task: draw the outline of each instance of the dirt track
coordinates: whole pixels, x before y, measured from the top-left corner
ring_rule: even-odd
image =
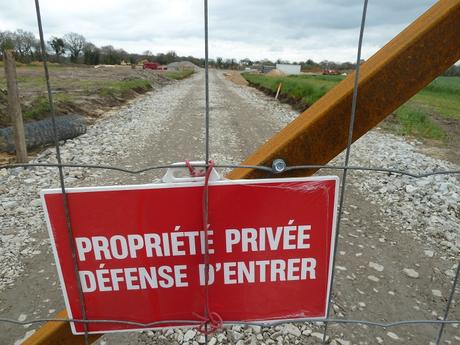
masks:
[[[433,319],[442,315],[451,280],[450,274],[459,256],[433,241],[416,236],[411,231],[402,231],[398,219],[385,215],[387,204],[370,199],[359,187],[363,179],[373,179],[359,174],[351,175],[339,244],[336,276],[334,312],[333,316],[386,322],[404,319]],[[170,85],[141,97],[102,120],[84,136],[64,146],[64,156],[75,161],[89,161],[135,167],[204,158],[204,146],[203,142],[204,84],[203,74],[199,73],[181,83]],[[282,105],[250,88],[233,84],[224,78],[221,72],[211,71],[210,79],[211,101],[211,158],[220,163],[238,163],[295,115],[288,106]],[[37,241],[29,245],[34,248],[34,253],[18,254],[18,269],[24,270],[0,291],[0,316],[17,319],[22,318],[49,317],[64,306],[43,222],[39,216],[34,230],[28,234]],[[336,344],[376,344],[429,344],[434,341],[437,327],[422,325],[398,327],[386,330],[371,326],[330,326],[331,339],[338,339]],[[321,326],[304,324],[297,327],[303,335],[295,339],[282,325],[272,329],[232,328],[216,336],[219,343],[240,344],[287,344],[291,343],[316,344],[320,343],[316,333],[321,331]],[[120,173],[92,172],[84,170],[68,176],[69,185],[121,184],[150,182],[159,177],[159,173],[147,173],[140,176],[127,176]],[[131,333],[104,336],[101,344],[195,344],[192,340],[183,343],[184,331],[175,331],[163,336],[161,332]],[[32,328],[0,324],[0,344],[12,344]],[[447,326],[444,340],[450,340],[451,344],[460,343],[460,327]],[[26,208],[39,188],[30,188],[19,203]],[[361,160],[372,154],[372,141],[360,151]],[[450,317],[460,319],[460,302],[452,305]],[[419,278],[411,278],[403,273],[404,267],[418,271]],[[57,187],[57,179],[47,179],[41,187]],[[2,226],[2,231],[14,234],[14,228],[25,224]],[[431,290],[439,290],[442,296],[438,297]],[[197,334],[193,340],[200,342],[201,338]],[[377,137],[386,138],[384,134],[376,133]]]

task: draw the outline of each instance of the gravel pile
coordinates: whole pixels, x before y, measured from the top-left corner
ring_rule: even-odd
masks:
[[[438,175],[420,178],[385,173],[353,172],[352,183],[354,187],[359,189],[364,197],[373,203],[386,205],[382,210],[382,216],[393,220],[394,224],[403,232],[411,232],[416,238],[433,243],[439,244],[456,257],[460,251],[460,186],[457,174],[445,175]],[[352,148],[352,156],[350,165],[381,167],[421,174],[436,171],[448,171],[459,170],[458,166],[442,160],[433,158],[418,152],[423,144],[415,140],[410,142],[400,137],[378,130],[374,130],[359,140]],[[341,162],[339,157],[336,161]]]

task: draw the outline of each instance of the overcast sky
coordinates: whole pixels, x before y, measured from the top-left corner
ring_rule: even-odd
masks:
[[[210,57],[264,59],[302,61],[310,58],[314,60],[351,61],[356,60],[356,49],[362,9],[362,0],[209,0],[209,31]],[[78,32],[97,45],[111,45],[132,52],[141,53],[147,49],[155,53],[173,50],[180,55],[204,56],[203,30],[203,0],[106,0],[41,0],[41,6],[45,37],[60,36],[70,31]],[[436,0],[369,0],[368,13],[363,49],[363,58],[369,57],[417,17],[434,4]],[[38,38],[34,0],[0,0],[0,30],[13,30],[20,28],[34,32]]]

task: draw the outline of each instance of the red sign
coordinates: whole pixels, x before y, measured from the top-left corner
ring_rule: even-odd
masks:
[[[209,219],[208,238],[210,258],[209,293],[210,310],[219,314],[224,321],[265,321],[317,318],[325,317],[329,294],[336,211],[338,178],[332,177],[259,180],[219,181],[209,183]],[[203,315],[205,286],[203,257],[205,240],[202,212],[203,183],[183,183],[179,184],[165,184],[67,189],[74,244],[77,250],[78,270],[82,285],[87,319],[127,320],[144,323],[173,320],[199,320],[196,314]],[[47,215],[48,226],[69,318],[82,319],[62,198],[61,190],[47,190],[41,193]],[[97,333],[140,328],[136,326],[110,323],[89,323],[89,333]],[[74,335],[83,333],[83,324],[71,324]],[[177,325],[165,323],[161,327]]]

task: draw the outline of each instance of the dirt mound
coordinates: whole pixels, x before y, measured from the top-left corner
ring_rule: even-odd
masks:
[[[268,76],[283,76],[287,75],[283,72],[277,69],[274,69],[267,73]]]
[[[245,86],[249,84],[247,80],[240,74],[241,73],[236,71],[232,71],[230,72],[224,73],[225,78],[235,83],[236,84]]]
[[[191,62],[189,61],[182,61],[178,62],[174,62],[167,65],[168,70],[172,70],[189,69],[194,69],[195,71],[199,69],[199,67]]]

